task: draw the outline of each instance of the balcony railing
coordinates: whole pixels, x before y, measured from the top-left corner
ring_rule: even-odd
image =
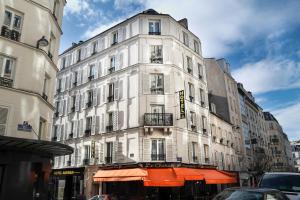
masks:
[[[151,94],[164,94],[164,88],[160,87],[151,87],[150,90],[151,90]]]
[[[161,35],[161,32],[160,31],[152,32],[149,31],[149,35]]]
[[[107,99],[108,102],[113,102],[114,100],[114,96],[112,95],[110,96],[108,96]]]
[[[113,125],[107,125],[106,128],[107,133],[108,132],[113,131]]]
[[[165,161],[166,156],[164,155],[166,154],[151,154],[151,160],[154,161]]]
[[[163,63],[163,59],[162,56],[153,56],[150,58],[150,62],[153,63],[162,64]]]
[[[187,69],[189,74],[192,74],[193,72],[192,67],[188,67]]]
[[[173,126],[173,114],[169,113],[145,113],[144,118],[144,126]]]
[[[112,67],[108,69],[109,73],[110,74],[114,72],[115,71],[115,67]]]
[[[190,102],[194,102],[194,96],[189,96],[190,100]]]
[[[92,106],[92,102],[90,101],[86,103],[86,107],[88,108]]]
[[[89,128],[90,129],[86,129],[84,133],[85,133],[85,137],[89,137],[91,134],[91,129]]]
[[[13,85],[13,80],[11,79],[6,78],[2,77],[0,77],[0,86],[8,87],[12,87]]]
[[[2,26],[1,31],[1,36],[17,41],[21,40],[20,39],[20,35],[21,36],[20,32],[14,30],[10,30],[8,27],[4,26]]]
[[[90,81],[94,79],[94,75],[91,75],[88,77],[89,81]]]
[[[278,144],[279,143],[279,139],[275,138],[271,139],[271,142],[274,144]]]
[[[111,156],[109,157],[105,157],[105,162],[108,163],[112,163],[112,157]]]

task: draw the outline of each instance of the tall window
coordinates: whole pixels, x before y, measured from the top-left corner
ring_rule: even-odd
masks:
[[[191,129],[194,131],[196,131],[196,113],[191,111],[190,114]]]
[[[8,112],[8,108],[0,107],[0,135],[5,135],[7,124]]]
[[[64,69],[66,66],[66,57],[63,57],[61,61],[61,69]]]
[[[159,35],[161,34],[160,25],[160,20],[150,20],[149,23],[149,35]]]
[[[5,10],[4,16],[4,20],[3,25],[1,29],[1,35],[5,37],[9,38],[13,40],[19,41],[21,34],[21,29],[23,17],[23,15],[14,11],[10,10]]]
[[[207,118],[204,116],[202,116],[202,124],[203,130],[203,134],[207,134]]]
[[[118,31],[116,31],[112,33],[112,45],[119,43],[118,42]]]
[[[187,57],[187,67],[188,73],[193,74],[193,67],[192,58],[188,56]]]
[[[72,98],[71,101],[72,101],[71,104],[71,112],[75,112],[75,109],[76,105],[75,107],[76,101],[76,95],[74,95],[70,98]]]
[[[205,93],[203,89],[200,89],[200,102],[202,107],[206,106],[205,105]]]
[[[204,151],[205,161],[206,163],[209,162],[209,145],[205,144],[204,145]]]
[[[81,59],[81,54],[82,52],[81,51],[83,50],[79,49],[77,51],[77,61],[78,63]]]
[[[97,41],[93,42],[92,46],[93,44],[92,49],[92,55],[94,55],[95,54],[97,50],[98,42]]]
[[[197,142],[192,142],[192,151],[191,149],[192,154],[192,158],[193,162],[198,162],[198,159],[196,151],[197,151],[197,144],[198,146]]]
[[[165,159],[165,140],[163,139],[154,139],[152,140],[151,157],[152,161],[164,161]]]
[[[108,96],[107,99],[108,97],[108,102],[113,102],[114,100],[114,83],[110,83],[108,86]]]
[[[86,161],[90,159],[90,152],[91,154],[90,149],[90,145],[85,145],[84,148],[84,160],[86,160]]]
[[[194,50],[198,55],[199,53],[199,44],[195,39],[194,41]]]
[[[163,63],[162,47],[162,45],[151,45],[151,53],[150,62],[153,63]]]
[[[192,83],[188,83],[189,95],[190,101],[193,102],[195,101],[195,92],[194,85]]]
[[[108,69],[110,73],[114,72],[115,70],[116,60],[115,56],[112,56],[110,59],[110,68]]]
[[[106,142],[106,155],[105,159],[106,163],[112,163],[113,151],[113,142]]]
[[[73,74],[74,78],[73,77],[74,83],[73,81],[73,86],[77,86],[78,72],[79,71],[75,71]]]
[[[189,41],[188,34],[185,32],[183,32],[183,43],[187,46],[189,46]]]
[[[92,106],[93,96],[93,91],[91,90],[87,92],[87,101],[86,106],[87,108]]]
[[[106,123],[108,123],[106,127],[106,131],[108,132],[113,131],[113,112],[109,112],[108,115],[108,122]]]
[[[91,132],[92,124],[92,117],[87,117],[86,120],[86,130],[85,131],[87,137]]]
[[[89,75],[88,79],[91,80],[93,80],[95,77],[95,64],[91,64],[89,67]]]
[[[202,65],[198,63],[198,75],[199,79],[202,79],[203,77],[203,66]]]
[[[151,94],[163,94],[164,92],[164,88],[163,84],[164,86],[163,74],[151,74],[150,76],[151,86],[150,91],[151,89]]]
[[[12,87],[13,83],[13,76],[14,66],[15,60],[11,58],[4,56],[0,55],[0,84],[1,86]]]

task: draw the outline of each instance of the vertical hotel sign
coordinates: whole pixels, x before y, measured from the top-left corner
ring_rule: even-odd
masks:
[[[179,97],[180,111],[180,119],[184,119],[185,117],[185,101],[184,94],[184,90],[180,90],[182,91],[179,91]]]

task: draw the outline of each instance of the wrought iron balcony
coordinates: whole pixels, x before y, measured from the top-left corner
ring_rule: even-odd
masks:
[[[60,93],[61,92],[61,88],[57,88],[56,92],[57,90],[57,93]]]
[[[165,161],[166,157],[165,154],[151,154],[151,160],[154,161]]]
[[[13,80],[11,79],[6,78],[2,77],[0,77],[0,86],[8,87],[12,87],[13,85]]]
[[[106,128],[107,133],[108,132],[113,131],[113,125],[107,125]]]
[[[273,144],[278,144],[279,143],[279,139],[277,138],[272,138],[271,141]]]
[[[150,61],[152,63],[162,64],[163,63],[163,59],[162,56],[151,56]]]
[[[111,156],[109,157],[105,157],[105,162],[108,163],[112,163],[112,157]]]
[[[92,106],[92,101],[90,101],[86,103],[86,107],[88,108]]]
[[[108,70],[110,75],[112,73],[115,71],[115,67],[110,67]]]
[[[113,102],[114,100],[114,96],[112,95],[107,97],[108,102]]]
[[[1,36],[17,41],[21,40],[20,39],[21,33],[17,31],[13,30],[11,30],[7,27],[6,26],[2,26],[1,31]]]
[[[84,160],[83,158],[83,164],[85,165],[89,165],[90,159],[89,158],[85,158]]]
[[[196,125],[193,125],[192,123],[191,128],[193,131],[196,131]]]
[[[149,31],[149,33],[148,31],[149,35],[161,35],[161,32],[160,31],[152,32]]]
[[[89,81],[90,81],[94,79],[94,75],[91,75],[88,77]]]
[[[173,114],[169,113],[145,113],[144,118],[144,126],[173,126]]]
[[[151,94],[164,94],[164,88],[160,87],[159,88],[157,87],[151,87],[150,90],[151,90]]]
[[[190,100],[190,102],[194,102],[194,96],[189,96]]]
[[[89,128],[87,129],[86,129],[84,133],[85,133],[85,137],[87,137],[91,135],[91,129]]]

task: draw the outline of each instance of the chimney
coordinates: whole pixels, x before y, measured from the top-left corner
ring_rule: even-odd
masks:
[[[188,20],[185,18],[182,19],[177,22],[180,24],[187,29],[188,29]]]

